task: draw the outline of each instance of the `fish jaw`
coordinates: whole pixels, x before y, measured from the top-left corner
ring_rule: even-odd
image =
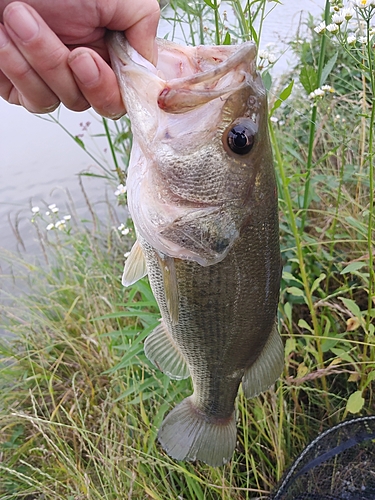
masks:
[[[112,62],[119,81],[124,101],[131,120],[134,140],[127,184],[129,207],[137,232],[161,253],[174,258],[192,260],[203,266],[212,265],[223,260],[238,237],[251,208],[248,203],[257,171],[266,160],[262,157],[255,162],[245,158],[236,158],[224,143],[232,122],[245,114],[253,123],[259,138],[266,128],[264,106],[266,95],[260,79],[255,70],[255,44],[248,42],[240,46],[206,47],[183,47],[158,39],[159,61],[156,68],[134,51],[120,34],[115,34],[109,44]],[[259,156],[262,141],[258,140],[254,156]]]

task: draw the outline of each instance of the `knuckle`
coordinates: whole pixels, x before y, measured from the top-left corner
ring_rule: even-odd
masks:
[[[58,48],[49,52],[48,53],[48,57],[41,59],[40,63],[39,71],[44,74],[53,73],[60,69],[67,66],[67,53]]]
[[[15,62],[8,72],[10,79],[14,79],[12,80],[17,81],[27,80],[34,75],[34,71],[30,65],[24,60],[20,60],[22,61]]]

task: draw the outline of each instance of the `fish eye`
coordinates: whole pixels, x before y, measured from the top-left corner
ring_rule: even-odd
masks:
[[[255,142],[255,135],[254,124],[251,123],[250,120],[246,120],[235,125],[229,130],[227,137],[227,143],[230,149],[235,153],[240,155],[244,155],[250,152]]]

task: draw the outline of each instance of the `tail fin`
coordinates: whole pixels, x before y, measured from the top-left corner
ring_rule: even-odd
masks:
[[[236,443],[236,429],[235,412],[227,419],[211,419],[206,415],[195,408],[192,398],[189,397],[184,400],[169,413],[161,425],[158,436],[159,442],[168,454],[173,458],[177,460],[200,460],[212,466],[219,466],[224,464],[232,457]]]

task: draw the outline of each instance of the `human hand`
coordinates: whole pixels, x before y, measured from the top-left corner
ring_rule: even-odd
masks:
[[[0,0],[0,96],[10,103],[21,105],[33,113],[48,113],[57,108],[61,102],[68,108],[75,111],[82,111],[92,106],[100,115],[112,118],[118,117],[125,113],[124,107],[115,75],[108,63],[109,57],[104,38],[107,30],[125,31],[128,40],[139,53],[152,62],[156,62],[155,36],[159,18],[159,5],[157,0],[26,0],[22,2],[10,0]]]

